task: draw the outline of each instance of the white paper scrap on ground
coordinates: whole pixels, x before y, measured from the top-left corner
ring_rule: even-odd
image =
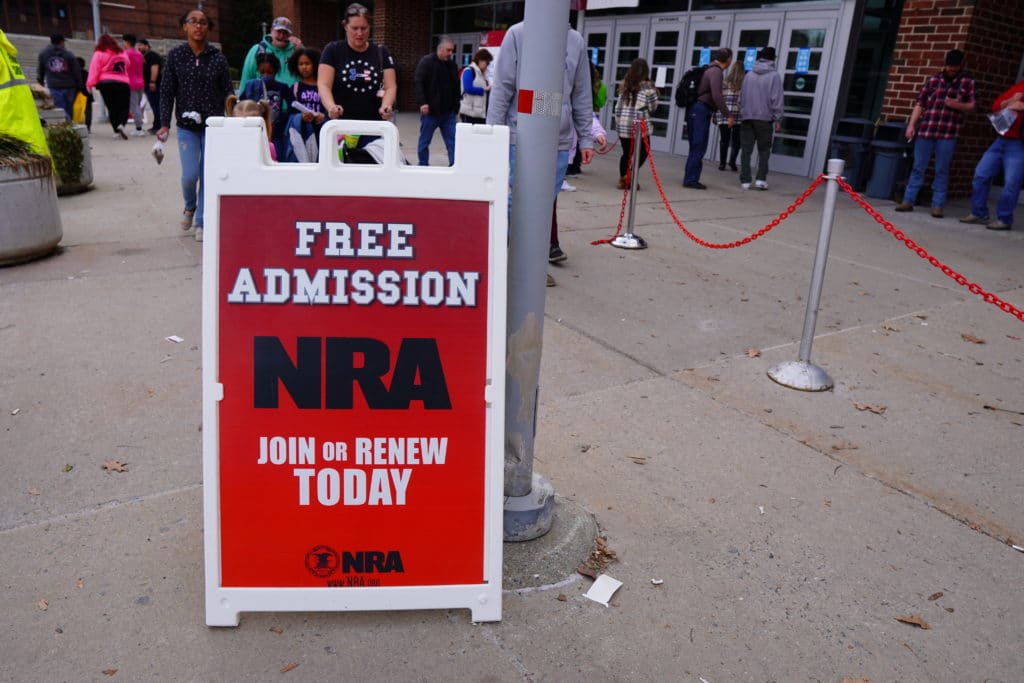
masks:
[[[584,596],[607,607],[612,595],[623,585],[622,582],[615,579],[606,574],[602,574],[596,580]]]
[[[165,340],[175,343],[179,343],[181,342],[185,339],[177,335],[170,335],[172,336],[165,337]]]

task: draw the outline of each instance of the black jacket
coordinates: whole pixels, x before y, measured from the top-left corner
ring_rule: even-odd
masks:
[[[435,53],[423,56],[417,65],[415,73],[415,88],[416,102],[418,106],[429,105],[431,116],[442,116],[458,112],[461,98],[457,66],[453,60],[441,61]]]

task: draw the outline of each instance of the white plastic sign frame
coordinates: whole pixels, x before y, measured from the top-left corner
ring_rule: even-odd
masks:
[[[322,126],[318,164],[272,163],[261,118],[210,118],[205,142],[205,238],[203,248],[203,449],[206,624],[236,627],[241,611],[340,611],[469,608],[473,621],[499,621],[501,616],[508,172],[509,133],[507,127],[457,124],[454,167],[404,166],[395,125],[387,122],[331,121]],[[367,542],[367,534],[389,536],[409,522],[413,503],[440,495],[429,539],[439,557],[448,551],[448,541],[459,533],[473,566],[449,565],[454,582],[431,562],[413,562],[389,541]],[[441,425],[460,404],[472,404],[475,423],[469,429],[481,448],[450,448],[445,461],[443,432],[419,439],[400,434],[405,424]],[[408,339],[367,340],[366,329],[402,328],[407,318],[419,333],[446,320],[472,320],[466,335],[441,329],[435,340],[414,339],[423,354],[403,362]],[[337,139],[349,134],[381,136],[385,156],[379,165],[358,165],[339,161]],[[445,236],[436,222],[464,211],[466,220],[445,223],[471,236],[472,248],[429,242]],[[480,294],[473,295],[474,275],[437,269],[466,258],[470,250],[482,266]],[[356,358],[368,359],[379,350],[389,374],[363,380]],[[329,385],[344,363],[331,355],[346,344],[359,347],[348,358],[348,384],[336,390]],[[469,460],[467,477],[480,490],[443,491],[447,477]],[[301,556],[281,548],[312,528],[325,537]],[[444,358],[462,373],[426,390],[429,377],[436,379]],[[267,375],[260,345],[274,347],[280,375]],[[284,279],[304,268],[267,268],[277,260],[283,266],[324,267],[302,281]],[[245,507],[258,500],[257,518],[240,523],[233,506]],[[460,517],[458,502],[465,498],[482,507],[478,516]],[[442,341],[459,349],[463,337],[473,340],[475,353],[448,354]],[[340,320],[363,333],[358,339],[336,338]],[[314,425],[341,425],[327,437],[302,423],[307,414]],[[292,338],[267,336],[262,327],[298,330]],[[405,362],[404,410],[396,387],[401,363]],[[444,401],[446,389],[452,391],[450,410],[425,411]],[[344,538],[359,536],[361,544],[346,550]],[[382,431],[373,431],[377,415],[389,421]],[[296,378],[315,365],[316,384],[309,378]],[[275,505],[289,523],[276,526]],[[318,321],[326,324],[322,352]],[[427,296],[448,286],[446,298]],[[399,281],[385,280],[384,272],[399,273]],[[357,426],[347,416],[362,408]],[[423,583],[410,565],[423,566]],[[374,400],[391,410],[372,411]],[[426,271],[415,271],[423,254]],[[376,400],[366,388],[380,387]]]

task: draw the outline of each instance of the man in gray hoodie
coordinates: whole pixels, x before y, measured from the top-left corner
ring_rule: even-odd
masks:
[[[594,141],[592,133],[593,109],[590,68],[584,39],[577,31],[567,26],[566,58],[563,73],[563,86],[555,181],[552,197],[556,199],[564,181],[575,130],[583,164],[590,164],[594,154]],[[510,129],[510,187],[515,169],[515,150],[518,112],[514,101],[519,88],[519,56],[522,50],[524,24],[520,22],[509,28],[503,40],[495,67],[495,71],[485,123],[492,125],[507,125]],[[566,258],[557,242],[557,231],[553,228],[549,262],[559,262]],[[548,274],[548,286],[555,285],[554,279]]]
[[[783,115],[783,92],[782,79],[775,67],[776,51],[771,46],[760,49],[755,67],[743,79],[740,97],[741,137],[741,170],[740,177],[741,187],[745,190],[751,187],[751,155],[756,141],[758,153],[758,165],[754,187],[760,190],[768,190],[767,180],[768,162],[772,145],[773,132],[779,132]]]

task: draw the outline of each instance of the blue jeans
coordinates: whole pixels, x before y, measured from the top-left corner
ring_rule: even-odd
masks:
[[[429,165],[429,147],[435,131],[440,128],[442,137],[447,149],[449,160],[449,166],[454,165],[455,141],[455,133],[457,120],[455,112],[442,116],[437,116],[421,114],[420,121],[421,129],[418,144],[418,157],[419,165],[424,166]]]
[[[51,95],[55,106],[64,110],[66,114],[66,120],[71,121],[73,117],[73,104],[78,90],[72,88],[70,89],[50,89]]]
[[[205,137],[204,133],[184,129],[179,127],[177,131],[177,140],[182,169],[181,174],[181,185],[185,211],[194,211],[193,223],[196,228],[203,228],[204,206],[204,197],[203,176]]]
[[[989,189],[993,180],[1001,171],[1004,176],[1004,185],[997,201],[996,215],[999,220],[1009,225],[1013,224],[1013,212],[1018,200],[1024,178],[1024,141],[1016,139],[997,138],[984,154],[975,169],[971,199],[971,211],[973,215],[983,218],[989,218],[988,199]]]
[[[553,200],[557,198],[558,194],[565,179],[569,160],[568,150],[558,150],[556,162],[556,173],[554,187]],[[513,183],[515,168],[516,144],[510,144],[509,149],[510,170],[509,177],[509,186],[510,190],[508,203],[510,212],[512,199],[511,194],[511,190]]]
[[[707,150],[712,114],[711,108],[699,101],[687,109],[687,116],[689,147],[684,176],[683,184],[693,184],[699,182],[702,173],[703,159]]]
[[[924,182],[925,173],[931,158],[934,154],[935,160],[935,174],[932,186],[933,193],[931,202],[931,206],[935,208],[943,208],[946,202],[950,167],[956,144],[956,138],[942,139],[925,138],[918,136],[915,142],[914,151],[914,163],[904,195],[902,202],[913,205]]]

